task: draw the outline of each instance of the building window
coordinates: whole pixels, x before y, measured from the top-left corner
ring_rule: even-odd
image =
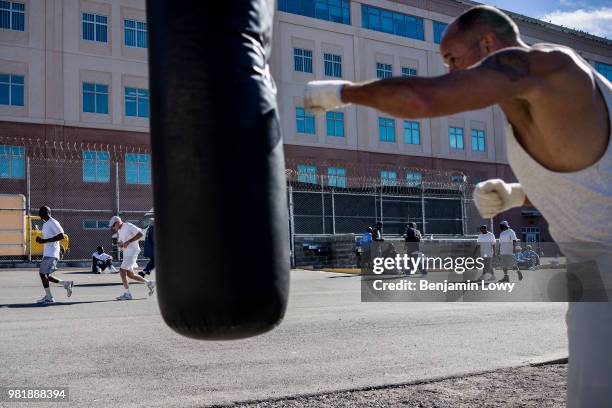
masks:
[[[595,65],[596,70],[602,75],[610,81],[612,81],[612,65],[607,64],[598,62],[596,62]]]
[[[294,68],[296,72],[312,73],[312,51],[310,50],[298,48],[294,48]]]
[[[342,59],[340,55],[324,53],[324,70],[325,76],[335,77],[342,78]]]
[[[406,174],[406,176],[407,186],[411,187],[420,186],[422,183],[422,173],[418,172],[410,172]]]
[[[535,244],[540,242],[540,229],[537,227],[522,227],[521,229],[522,241],[523,242],[527,244]]]
[[[0,105],[19,106],[24,107],[24,75],[4,74],[0,74]]]
[[[346,188],[346,171],[344,168],[328,167],[328,186],[333,187]]]
[[[448,24],[436,21],[433,21],[434,41],[434,43],[439,44],[441,43],[442,35]]]
[[[125,156],[125,168],[126,184],[141,184],[146,185],[151,184],[151,175],[150,154],[143,154],[127,153]]]
[[[88,151],[83,151],[83,182],[90,182],[105,183],[110,182],[110,156],[108,152]]]
[[[296,129],[297,133],[310,134],[315,134],[315,117],[313,113],[306,111],[304,108],[298,107],[295,109],[296,115]]]
[[[376,66],[376,74],[377,78],[391,78],[392,76],[392,65],[390,64],[378,63],[377,61]]]
[[[394,171],[389,171],[385,170],[380,172],[381,185],[384,186],[396,186],[397,184],[397,173]]]
[[[402,77],[408,77],[417,76],[417,70],[413,68],[406,67],[402,67],[401,69],[401,73]]]
[[[25,31],[25,4],[23,3],[6,1],[0,1],[0,29],[5,29],[19,31]]]
[[[335,112],[331,111],[326,113],[327,136],[340,137],[344,137],[344,112]]]
[[[16,146],[0,145],[0,178],[17,179],[25,179],[25,168],[24,147]]]
[[[451,182],[454,183],[464,183],[467,181],[465,175],[452,175],[451,178]]]
[[[379,117],[378,119],[379,131],[379,140],[383,142],[387,142],[394,143],[395,141],[395,119]]]
[[[108,114],[109,112],[108,101],[109,103],[108,85],[102,84],[89,83],[83,82],[83,112],[89,113]]]
[[[410,144],[419,145],[420,143],[420,122],[414,121],[410,121],[404,120],[405,142],[406,144]]]
[[[95,41],[97,42],[108,43],[108,17],[104,15],[99,15],[87,13],[82,13],[83,40]]]
[[[281,11],[319,19],[350,25],[350,0],[302,0],[278,0],[278,9]]]
[[[486,177],[480,176],[475,176],[473,177],[472,178],[472,184],[476,185],[477,184],[481,182],[486,180]]]
[[[362,24],[363,28],[374,30],[396,35],[420,40],[424,40],[423,18],[404,14],[362,4]]]
[[[125,45],[130,47],[147,48],[147,24],[144,22],[126,19],[124,22],[124,41]]]
[[[82,221],[83,229],[88,230],[103,230],[108,231],[108,220],[94,220],[88,219]]]
[[[471,143],[472,149],[473,151],[477,151],[484,152],[485,150],[485,131],[481,130],[472,129],[471,138]]]
[[[134,117],[149,118],[149,91],[145,89],[135,88],[131,88],[125,87],[125,115],[128,116]]]
[[[298,175],[298,182],[313,184],[317,184],[317,174],[316,176],[317,171],[316,166],[308,165],[298,165],[297,169]]]
[[[449,127],[450,143],[450,145],[451,149],[462,150],[464,149],[463,130],[463,128],[455,127]]]

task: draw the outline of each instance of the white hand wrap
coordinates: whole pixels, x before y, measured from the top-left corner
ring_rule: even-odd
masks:
[[[312,81],[307,84],[305,89],[304,102],[305,109],[315,112],[322,112],[342,107],[348,105],[342,101],[341,95],[341,91],[344,86],[351,83],[350,81],[336,80],[326,80],[324,81]]]
[[[491,179],[477,184],[473,193],[473,198],[481,216],[488,219],[511,208],[523,206],[526,198],[520,183],[506,183],[500,179]]]

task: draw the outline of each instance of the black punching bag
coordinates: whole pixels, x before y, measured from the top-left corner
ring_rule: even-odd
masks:
[[[289,284],[289,247],[284,159],[276,101],[276,89],[268,65],[271,48],[274,0],[226,0],[219,2],[177,2],[165,0],[147,0],[149,43],[149,75],[151,102],[151,136],[154,188],[157,278],[159,303],[164,320],[176,332],[192,338],[214,340],[243,338],[268,331],[279,323],[285,313]]]

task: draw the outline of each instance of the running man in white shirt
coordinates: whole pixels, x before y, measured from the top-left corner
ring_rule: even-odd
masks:
[[[118,233],[118,245],[123,251],[123,260],[119,271],[125,290],[124,294],[116,298],[118,300],[132,300],[132,296],[129,287],[128,278],[145,283],[149,291],[149,297],[153,294],[155,286],[155,282],[146,279],[134,273],[134,269],[137,265],[137,259],[140,249],[138,241],[143,235],[142,230],[133,224],[128,222],[123,222],[121,218],[117,216],[113,216],[109,222],[109,227]]]
[[[477,248],[475,248],[474,255],[479,248],[480,250],[480,257],[482,257],[484,265],[482,275],[478,280],[483,280],[486,282],[494,282],[495,280],[494,271],[492,265],[492,261],[495,251],[496,240],[495,235],[491,232],[489,232],[486,225],[482,225],[480,228],[480,233],[477,238]]]
[[[64,240],[64,232],[59,222],[55,219],[51,217],[51,211],[48,206],[44,206],[39,209],[39,216],[44,222],[42,229],[42,238],[37,236],[36,243],[44,244],[43,257],[40,265],[39,274],[46,294],[36,303],[47,304],[55,303],[49,286],[49,282],[53,282],[64,288],[67,293],[67,297],[71,297],[74,281],[63,281],[50,275],[57,269],[57,264],[60,254],[60,246],[59,241]]]
[[[499,236],[499,243],[500,247],[499,251],[501,264],[504,273],[504,277],[498,282],[509,282],[508,270],[513,269],[517,271],[519,281],[523,279],[523,275],[518,266],[515,254],[518,242],[515,232],[510,227],[508,221],[503,220],[500,224],[501,232]]]

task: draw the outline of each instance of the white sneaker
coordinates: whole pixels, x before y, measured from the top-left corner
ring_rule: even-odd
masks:
[[[148,281],[146,284],[146,285],[149,290],[149,296],[150,296],[154,293],[154,289],[156,285],[155,281]]]
[[[110,269],[112,272],[113,273],[118,273],[118,270],[112,265],[111,264]]]
[[[40,304],[51,304],[55,302],[53,297],[51,297],[46,295],[41,298],[42,299],[37,300],[37,303]]]
[[[131,293],[126,292],[120,296],[115,299],[119,301],[126,300],[132,300],[132,297]]]
[[[71,297],[73,289],[74,283],[73,281],[64,281],[63,283],[63,287],[65,288],[67,293],[67,297]]]
[[[102,272],[101,268],[98,266],[96,266],[96,272],[99,274],[103,273]]]
[[[487,274],[483,274],[483,281],[487,283],[491,282],[495,282],[496,280],[495,276],[494,275],[490,273],[485,273]]]

